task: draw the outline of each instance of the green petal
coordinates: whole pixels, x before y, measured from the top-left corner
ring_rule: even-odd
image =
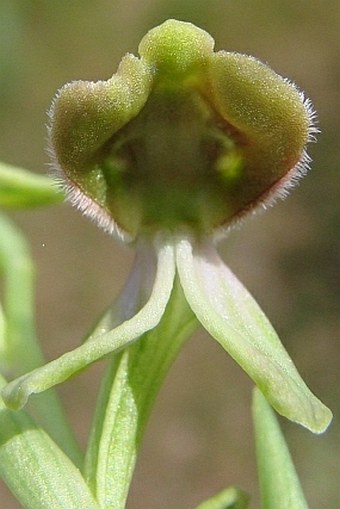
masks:
[[[102,335],[91,337],[79,347],[63,355],[57,359],[9,383],[2,393],[5,403],[15,411],[25,405],[29,396],[33,393],[39,393],[64,381],[77,372],[84,369],[90,364],[102,358],[108,354],[118,351],[130,344],[147,331],[155,327],[161,319],[171,294],[175,273],[174,253],[173,246],[166,242],[158,240],[155,247],[147,246],[142,248],[136,261],[136,266],[127,284],[127,289],[123,293],[116,306],[126,309],[128,316],[136,312],[133,318],[128,319],[109,332]],[[147,301],[140,310],[139,306],[141,292],[144,296],[146,287],[151,293]],[[153,281],[150,277],[150,269],[156,251],[156,274]],[[140,258],[144,259],[146,263],[140,263]]]
[[[253,57],[232,52],[220,51],[211,56],[209,68],[209,74],[212,92],[211,97],[221,115],[237,130],[245,137],[244,151],[248,163],[247,174],[253,186],[258,185],[261,179],[269,185],[270,181],[276,182],[288,173],[303,157],[304,148],[310,137],[310,131],[313,118],[313,114],[309,101],[305,101],[303,96],[294,85],[276,73],[266,65]]]
[[[57,162],[62,168],[70,180],[84,178],[83,173],[89,178],[88,159],[116,132],[125,124],[138,114],[144,105],[148,97],[152,80],[152,74],[149,68],[135,56],[128,54],[122,60],[116,73],[107,81],[90,82],[86,81],[74,81],[63,86],[56,94],[49,113],[51,119],[50,136]]]
[[[281,414],[316,433],[324,432],[330,422],[332,414],[311,392],[303,381],[268,320],[253,298],[221,260],[211,242],[192,244],[189,238],[178,239],[176,253],[178,270],[185,295],[192,309],[201,323],[207,330],[248,374],[255,382],[275,409]]]
[[[148,98],[153,78],[153,72],[143,61],[128,53],[122,60],[116,73],[109,80],[96,82],[80,81],[71,82],[61,88],[54,99],[49,114],[51,120],[49,132],[50,151],[53,168],[57,178],[63,183],[70,200],[89,216],[96,219],[104,228],[121,236],[127,235],[123,230],[121,223],[113,218],[110,209],[112,202],[110,191],[112,184],[109,180],[119,181],[120,169],[120,160],[114,162],[108,159],[111,149],[107,144],[114,134],[139,113]],[[126,214],[130,218],[135,216],[134,206],[130,200]],[[115,205],[119,200],[116,196]]]
[[[258,389],[254,389],[253,412],[255,431],[257,458],[262,502],[261,509],[308,509],[307,503],[304,496],[287,446],[275,415],[262,394]]]
[[[214,40],[208,33],[192,24],[187,22],[182,22],[171,19],[149,31],[144,37],[141,42],[138,49],[140,54],[146,62],[157,68],[157,72],[161,72],[163,80],[166,75],[172,81],[177,81],[194,74],[205,69],[208,59],[212,55],[214,44]]]

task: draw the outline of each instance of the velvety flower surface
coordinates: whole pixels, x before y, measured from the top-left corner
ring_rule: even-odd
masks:
[[[91,338],[81,346],[44,366],[11,382],[3,392],[6,403],[15,409],[24,405],[30,394],[40,392],[64,380],[87,365],[130,344],[149,330],[157,327],[166,309],[176,276],[195,317],[249,375],[278,412],[316,432],[325,431],[332,414],[308,389],[270,324],[252,297],[219,257],[215,246],[216,240],[245,215],[282,197],[307,170],[308,158],[304,148],[315,132],[311,106],[295,86],[252,57],[223,51],[214,52],[214,42],[210,35],[189,23],[170,20],[147,33],[139,45],[140,58],[129,54],[123,58],[116,74],[107,81],[69,83],[58,92],[50,111],[50,147],[54,172],[65,188],[71,201],[82,211],[111,233],[136,246],[136,262],[126,287],[115,304],[116,318],[111,331]]]

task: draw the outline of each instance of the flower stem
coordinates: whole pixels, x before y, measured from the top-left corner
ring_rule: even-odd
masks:
[[[287,445],[274,412],[259,389],[255,388],[253,395],[253,415],[258,469],[262,504],[261,509],[309,509],[306,501]]]
[[[141,339],[113,359],[108,368],[98,400],[96,413],[85,461],[85,478],[92,489],[100,506],[106,508],[124,509],[139,447],[146,422],[157,393],[166,374],[183,344],[197,326],[196,320],[185,300],[180,284],[176,278],[175,284],[165,314],[157,327],[143,335]]]

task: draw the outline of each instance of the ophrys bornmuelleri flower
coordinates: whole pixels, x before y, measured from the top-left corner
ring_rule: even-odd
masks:
[[[145,332],[156,327],[165,312],[176,276],[193,312],[204,327],[241,366],[255,382],[278,412],[316,432],[324,431],[331,418],[331,413],[308,389],[266,318],[250,295],[219,257],[215,247],[216,241],[244,216],[286,194],[289,189],[306,171],[309,162],[304,148],[315,132],[312,107],[295,86],[252,57],[224,51],[214,52],[214,41],[209,34],[189,23],[170,20],[146,34],[139,46],[140,58],[127,54],[110,80],[95,82],[76,81],[65,85],[57,94],[50,111],[50,148],[54,170],[72,202],[82,211],[111,233],[135,246],[137,253],[135,265],[128,283],[116,305],[121,311],[115,329],[94,338],[56,360],[10,383],[3,393],[6,403],[15,409],[24,405],[30,394],[42,391],[64,380],[87,365],[134,342]]]

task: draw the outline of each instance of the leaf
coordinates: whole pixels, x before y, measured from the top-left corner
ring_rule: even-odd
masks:
[[[258,468],[262,502],[262,509],[308,509],[307,503],[305,499],[287,446],[275,415],[273,411],[259,389],[255,389],[253,397],[253,412]]]
[[[313,395],[300,376],[270,323],[253,298],[221,260],[211,242],[193,244],[189,238],[183,237],[178,240],[176,252],[178,270],[182,286],[189,304],[199,320],[206,329],[248,374],[256,383],[269,401],[278,412],[291,420],[299,423],[315,433],[323,433],[329,424],[332,416],[331,411]]]
[[[15,208],[28,208],[61,202],[64,197],[63,193],[59,190],[55,183],[48,177],[36,174],[24,169],[16,167],[6,163],[0,162],[0,207],[12,209]]]
[[[245,509],[248,507],[249,499],[248,495],[243,492],[243,491],[236,487],[229,487],[216,495],[210,499],[200,504],[196,509]]]
[[[7,348],[5,336],[6,336],[6,323],[4,314],[3,309],[0,302],[0,372],[2,372],[6,367],[4,360],[6,355],[7,355]]]
[[[0,400],[0,474],[12,492],[21,503],[25,509],[99,509],[95,501],[79,471],[63,452],[41,428],[36,426],[29,416],[23,411],[14,413],[7,409]],[[1,378],[1,386],[5,383]]]
[[[35,270],[25,238],[12,222],[4,216],[0,215],[0,270],[3,275],[5,284],[4,301],[4,313],[6,321],[6,326],[4,342],[4,356],[1,362],[5,364],[6,370],[13,372],[17,375],[36,367],[43,362],[42,354],[36,339],[34,319],[34,288]]]
[[[29,247],[23,235],[9,219],[0,214],[0,269],[4,279],[4,298],[3,315],[4,327],[2,340],[0,340],[0,365],[2,372],[6,374],[11,373],[17,375],[40,366],[44,361],[42,353],[37,340],[35,328],[34,297],[35,268],[30,256]],[[50,433],[53,438],[76,463],[80,463],[82,454],[64,415],[60,402],[55,391],[49,391],[34,400],[31,409],[35,417],[39,419],[40,424]]]

